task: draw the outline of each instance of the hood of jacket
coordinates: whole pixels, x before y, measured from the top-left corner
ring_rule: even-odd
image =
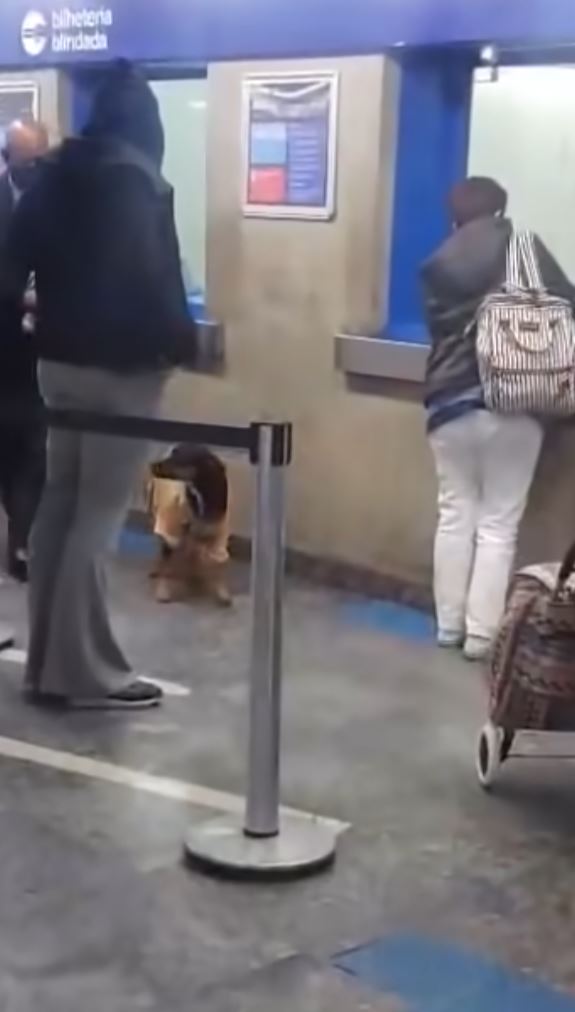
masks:
[[[80,137],[66,140],[63,144],[48,155],[44,163],[46,176],[49,178],[56,171],[61,183],[75,189],[92,182],[95,176],[99,176],[108,169],[120,166],[130,168],[144,175],[158,196],[171,194],[171,188],[162,175],[155,162],[135,146],[115,138],[100,138]]]

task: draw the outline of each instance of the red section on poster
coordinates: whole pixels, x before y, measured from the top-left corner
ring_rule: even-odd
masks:
[[[248,203],[253,204],[283,205],[287,199],[287,173],[285,168],[277,167],[267,167],[265,168],[251,168],[249,175],[249,186]]]

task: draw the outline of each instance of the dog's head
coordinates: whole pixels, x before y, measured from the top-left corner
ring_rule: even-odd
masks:
[[[151,470],[154,478],[181,481],[194,493],[193,498],[197,498],[201,501],[203,519],[211,521],[221,520],[226,515],[228,507],[228,481],[226,468],[222,461],[209,449],[188,444],[178,444],[167,457],[153,464]]]

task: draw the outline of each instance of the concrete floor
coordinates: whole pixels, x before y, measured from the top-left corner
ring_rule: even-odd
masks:
[[[526,971],[550,987],[575,995],[572,937],[575,926],[575,769],[572,761],[559,761],[556,752],[569,750],[570,740],[519,743],[527,758],[508,764],[494,796],[482,795],[474,777],[474,738],[485,716],[486,695],[480,672],[452,655],[438,652],[425,636],[396,635],[371,607],[344,595],[293,584],[287,593],[283,797],[286,804],[349,822],[333,872],[298,883],[260,886],[216,882],[184,867],[180,849],[187,826],[209,814],[206,809],[103,780],[6,757],[6,738],[238,794],[244,790],[249,602],[245,593],[246,573],[237,573],[238,599],[233,613],[221,614],[204,605],[157,607],[149,598],[143,558],[129,556],[114,566],[112,585],[120,635],[139,669],[191,687],[190,696],[169,698],[161,711],[142,715],[41,713],[25,705],[19,694],[21,671],[14,662],[0,661],[0,1009],[4,1012],[261,1012],[428,1011],[425,1003],[412,1006],[401,992],[350,976],[335,967],[334,956],[373,940],[403,936],[438,940],[518,972]],[[11,585],[0,586],[0,615],[25,635],[23,591]],[[511,1010],[492,995],[481,1005],[459,1001],[459,1009]],[[458,1006],[446,1001],[429,1005],[429,1012],[450,1012]],[[532,1010],[575,1008],[575,1004],[532,1004]],[[542,762],[536,753],[542,749],[556,757]]]

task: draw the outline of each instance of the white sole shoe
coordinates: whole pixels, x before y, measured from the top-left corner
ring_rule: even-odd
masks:
[[[473,662],[483,662],[488,660],[491,652],[491,641],[483,637],[468,636],[463,647],[463,654],[466,660]]]
[[[74,709],[105,710],[146,710],[160,706],[163,701],[163,692],[161,688],[153,683],[142,679],[137,679],[124,690],[106,697],[90,699],[70,699],[69,706]]]
[[[462,647],[464,642],[464,635],[461,633],[442,631],[438,631],[437,636],[437,646],[443,649],[458,649]]]

